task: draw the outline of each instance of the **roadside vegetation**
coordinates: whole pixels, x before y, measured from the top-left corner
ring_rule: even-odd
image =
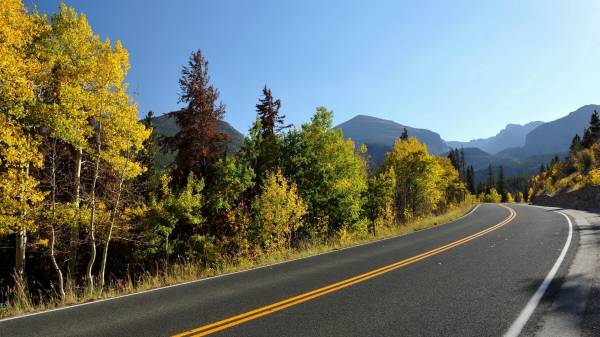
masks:
[[[420,141],[403,132],[379,169],[370,172],[368,148],[343,137],[343,130],[333,129],[333,112],[324,107],[318,107],[310,120],[298,127],[286,125],[280,102],[265,85],[256,105],[256,118],[241,147],[234,155],[227,152],[228,136],[216,127],[227,112],[209,78],[208,63],[200,51],[193,52],[181,72],[179,102],[185,106],[172,114],[180,129],[173,137],[161,137],[153,131],[153,114],[139,122],[137,105],[127,90],[128,53],[119,41],[102,40],[92,29],[83,15],[63,4],[58,12],[49,16],[28,11],[20,0],[0,1],[0,213],[0,317],[123,294],[309,255],[370,240],[406,233],[449,221],[463,215],[475,201],[473,173],[456,150],[447,157],[432,156]],[[175,159],[167,168],[157,163],[158,156],[166,153]],[[489,185],[485,196],[498,200],[495,186]],[[499,197],[511,200],[505,192]]]
[[[564,192],[571,192],[582,188],[586,186],[600,186],[600,115],[595,111],[591,116],[589,126],[583,132],[583,138],[577,134],[572,139],[569,155],[562,160],[557,156],[547,165],[541,165],[539,174],[533,177],[531,181],[531,195],[553,195]]]

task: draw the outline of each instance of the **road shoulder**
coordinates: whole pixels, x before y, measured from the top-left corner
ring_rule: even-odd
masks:
[[[556,210],[568,215],[572,220],[579,237],[574,259],[565,276],[560,288],[556,294],[550,307],[542,316],[535,336],[561,336],[565,337],[586,336],[596,336],[600,328],[600,310],[594,310],[593,317],[590,317],[590,308],[600,308],[600,299],[593,293],[598,293],[600,288],[600,215],[592,212],[566,209],[548,208]]]

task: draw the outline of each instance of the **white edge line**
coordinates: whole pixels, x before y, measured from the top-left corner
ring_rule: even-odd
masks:
[[[558,258],[550,271],[545,278],[542,283],[521,312],[517,318],[512,324],[509,329],[504,335],[504,337],[518,337],[538,305],[550,284],[554,278],[566,255],[572,239],[573,226],[570,218],[565,213],[558,211],[553,211],[564,216],[567,220],[569,227],[569,231],[567,239],[563,248]]]
[[[444,225],[452,223],[471,215],[482,204],[478,204],[466,214],[458,218],[447,223],[433,226],[420,230],[414,232],[402,234],[349,246],[344,248],[334,249],[314,255],[310,255],[289,260],[282,261],[270,264],[242,270],[222,274],[194,280],[175,284],[141,291],[102,299],[94,300],[88,302],[64,306],[36,312],[0,319],[0,323],[13,320],[50,313],[58,311],[66,310],[88,305],[100,303],[143,294],[181,286],[207,281],[213,279],[237,274],[255,270],[258,270],[296,261],[333,253],[362,246],[376,243],[416,233],[431,229],[440,227]]]

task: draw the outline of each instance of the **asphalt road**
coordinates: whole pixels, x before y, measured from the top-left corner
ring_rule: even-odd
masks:
[[[529,206],[484,204],[467,216],[448,224],[412,234],[290,262],[144,293],[13,319],[0,321],[0,336],[179,336],[393,336],[502,336],[512,325],[556,262],[564,247],[569,230],[566,218],[555,212]],[[557,280],[551,286],[525,327],[524,336],[535,329],[536,321],[559,285]],[[569,265],[577,239],[575,235],[555,279],[560,279]]]

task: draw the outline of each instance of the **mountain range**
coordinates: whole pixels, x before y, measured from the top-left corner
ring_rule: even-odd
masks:
[[[571,140],[576,133],[581,136],[594,110],[600,111],[600,105],[585,105],[561,118],[548,122],[534,121],[523,125],[509,124],[494,136],[482,139],[476,139],[466,142],[446,141],[437,133],[433,131],[404,125],[393,121],[365,115],[358,115],[334,127],[342,130],[345,137],[353,139],[356,144],[366,144],[371,160],[371,167],[377,167],[383,163],[385,153],[391,149],[395,140],[401,135],[404,128],[408,131],[409,136],[414,136],[427,146],[430,152],[437,155],[446,155],[451,148],[460,148],[464,150],[466,164],[474,166],[477,176],[481,177],[487,165],[504,165],[506,176],[526,175],[536,173],[541,163],[548,163],[555,155],[564,156],[568,151]],[[173,136],[179,128],[174,119],[165,114],[155,118],[156,132],[164,136]],[[230,153],[235,152],[243,142],[243,134],[224,121],[219,124],[220,129],[230,135],[228,149]]]
[[[544,123],[540,121],[534,121],[524,125],[514,124],[508,124],[507,126],[494,136],[490,137],[471,140],[467,142],[451,141],[447,141],[446,144],[453,148],[477,148],[491,154],[495,154],[507,148],[520,147],[524,146],[525,144],[527,134]]]

